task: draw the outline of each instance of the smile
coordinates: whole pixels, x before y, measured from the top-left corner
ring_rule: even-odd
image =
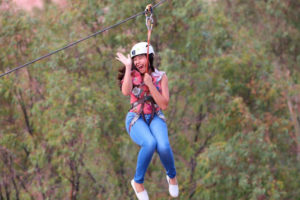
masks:
[[[144,68],[143,65],[140,65],[136,67],[139,69],[143,69]]]

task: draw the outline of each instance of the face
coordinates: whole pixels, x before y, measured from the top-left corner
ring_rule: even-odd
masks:
[[[146,73],[147,58],[146,55],[142,54],[144,55],[138,55],[133,58],[133,62],[136,67],[139,71],[139,72],[143,74]]]

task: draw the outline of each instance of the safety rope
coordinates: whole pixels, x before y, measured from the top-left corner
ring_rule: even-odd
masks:
[[[148,30],[148,34],[146,35],[148,35],[147,40],[148,45],[147,46],[147,52],[146,73],[148,73],[149,65],[149,51],[150,41],[151,33],[153,26],[153,20],[152,16],[153,12],[153,9],[151,4],[147,5],[147,6],[145,10],[146,22],[146,26]]]
[[[97,35],[115,27],[126,22],[139,16],[145,14],[146,11],[143,11],[132,16],[117,23],[101,30],[90,35],[77,41],[71,43],[61,48],[49,53],[34,60],[22,65],[12,69],[0,75],[0,78],[15,71],[25,67],[36,62],[52,55],[66,49],[79,43]],[[153,6],[153,8],[155,8],[166,1],[167,0],[163,0]]]

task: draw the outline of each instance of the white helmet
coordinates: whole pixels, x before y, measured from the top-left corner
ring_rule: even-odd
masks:
[[[133,58],[135,56],[143,54],[147,54],[147,50],[148,44],[147,42],[142,42],[135,44],[132,48],[130,52],[131,58]],[[152,45],[150,45],[149,48],[149,54],[155,54]]]

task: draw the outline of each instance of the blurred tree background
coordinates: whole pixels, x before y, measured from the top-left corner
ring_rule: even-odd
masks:
[[[169,107],[165,112],[169,129],[169,137],[174,153],[180,187],[180,200],[248,199],[254,200],[277,199],[300,199],[300,14],[300,2],[295,0],[185,0],[168,0],[154,10],[155,20],[151,41],[156,51],[155,63],[159,69],[167,72],[171,97]],[[125,130],[124,123],[130,100],[121,94],[116,79],[117,73],[121,65],[115,58],[117,50],[127,54],[134,43],[148,39],[144,15],[115,28],[0,79],[0,200],[9,199],[26,200],[45,199],[136,199],[129,182],[134,175],[138,146],[133,143]],[[0,72],[4,72],[104,28],[144,10],[147,4],[160,2],[117,0],[107,0],[69,1],[62,7],[48,0],[44,0],[44,7],[29,11],[2,8],[0,18]],[[164,170],[156,153],[145,177],[145,186],[150,195],[150,199],[170,199]],[[13,2],[2,0],[0,3],[14,7]]]

